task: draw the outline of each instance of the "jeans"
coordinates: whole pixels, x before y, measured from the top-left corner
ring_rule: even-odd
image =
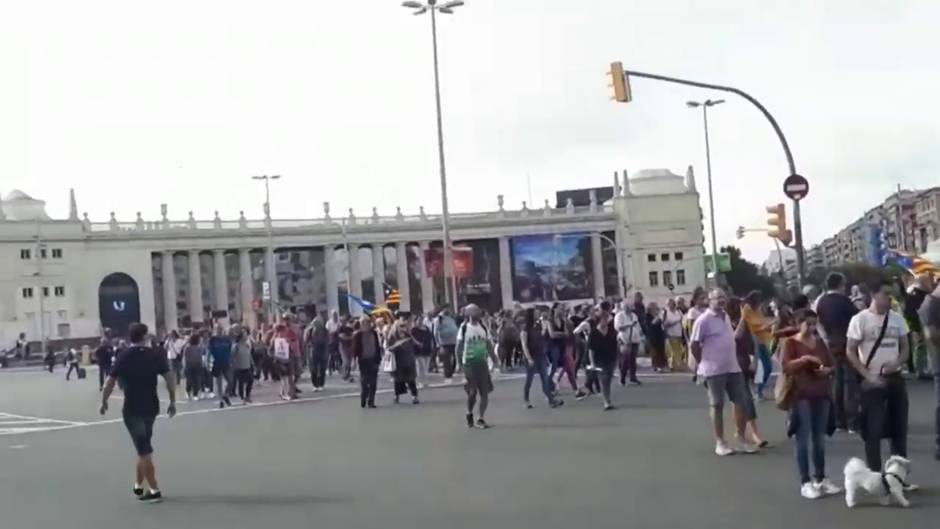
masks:
[[[862,433],[865,445],[866,463],[873,472],[882,472],[881,446],[881,439],[887,436],[890,440],[891,455],[907,456],[908,397],[904,380],[899,376],[886,381],[884,386],[863,388],[861,393]]]
[[[99,373],[98,371],[99,379],[99,389],[103,388],[104,383],[108,376],[110,375],[111,367],[110,363],[99,364]]]
[[[195,366],[189,366],[185,368],[186,386],[186,393],[191,396],[197,396],[203,388],[202,385],[202,376],[204,369],[200,364]]]
[[[379,366],[377,362],[373,361],[360,360],[359,365],[361,392],[361,403],[362,407],[368,406],[374,406],[377,387],[378,370]]]
[[[417,382],[424,386],[427,382],[427,378],[429,366],[430,358],[429,356],[415,356],[416,368]]]
[[[833,383],[833,396],[836,427],[840,429],[854,428],[858,412],[859,400],[859,381],[855,370],[843,356],[836,356]]]
[[[628,376],[631,381],[637,380],[637,357],[639,346],[639,344],[632,343],[630,344],[624,344],[621,348],[620,378],[621,384],[625,384]]]
[[[443,367],[444,378],[449,379],[453,377],[455,366],[455,345],[442,345],[440,351],[440,357]]]
[[[70,363],[68,367],[68,370],[66,376],[66,380],[69,380],[71,374],[73,370],[77,372],[76,373],[77,375],[79,369],[79,365],[76,363]]]
[[[539,376],[543,392],[549,402],[553,402],[552,390],[552,386],[548,371],[547,360],[544,355],[534,356],[532,363],[527,365],[526,370],[526,375],[524,387],[524,401],[528,404],[532,382],[535,376]]]
[[[809,459],[811,448],[813,467],[813,477],[815,481],[821,481],[825,476],[825,433],[829,418],[830,408],[830,402],[827,397],[809,399],[800,399],[794,403],[794,412],[797,422],[795,455],[801,483],[810,482]]]
[[[236,370],[235,375],[237,391],[238,396],[243,400],[250,400],[254,380],[252,371],[249,367],[248,369],[242,369]]]
[[[763,391],[767,384],[773,371],[773,364],[768,346],[756,340],[755,337],[756,355],[762,367],[762,375],[761,379],[757,384],[757,391],[758,395],[763,395]]]
[[[611,404],[611,385],[613,378],[615,365],[615,361],[611,360],[609,363],[600,362],[598,366],[602,369],[599,374],[601,390],[605,404]]]
[[[326,346],[314,346],[313,350],[310,357],[309,364],[312,385],[316,388],[321,388],[325,386],[326,374],[329,358]]]

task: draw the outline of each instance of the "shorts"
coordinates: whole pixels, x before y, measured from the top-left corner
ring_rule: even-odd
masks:
[[[464,368],[465,378],[465,389],[468,395],[482,394],[487,396],[493,389],[493,385],[488,364],[485,362],[479,363],[465,364]]]
[[[740,373],[727,373],[706,377],[705,382],[709,400],[709,404],[713,407],[720,408],[723,406],[726,394],[731,402],[742,409],[746,409],[745,383],[743,375]]]
[[[145,456],[153,453],[151,442],[156,415],[143,415],[123,413],[123,421],[130,435],[135,448],[139,456]]]
[[[221,363],[217,362],[213,365],[211,373],[212,377],[219,377],[226,376],[230,369],[230,363]]]
[[[275,359],[276,366],[279,376],[283,377],[288,376],[292,373],[292,363],[290,359]]]

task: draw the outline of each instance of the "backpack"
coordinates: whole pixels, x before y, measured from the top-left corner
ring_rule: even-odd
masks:
[[[307,343],[319,345],[325,345],[329,344],[330,338],[329,332],[326,329],[325,325],[316,321],[310,324],[305,331],[304,341]]]
[[[274,340],[274,356],[279,360],[288,360],[290,356],[290,346],[289,342],[286,338],[282,337],[276,337]]]
[[[452,318],[448,317],[442,317],[438,319],[437,333],[438,331],[440,341],[444,344],[450,344],[455,343],[458,332],[458,327]]]

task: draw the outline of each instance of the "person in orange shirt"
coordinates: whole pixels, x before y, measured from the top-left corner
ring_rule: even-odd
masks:
[[[762,301],[762,294],[756,290],[749,293],[745,299],[745,303],[742,309],[742,317],[746,323],[749,331],[755,340],[755,348],[757,359],[761,363],[762,371],[761,380],[757,382],[757,394],[759,399],[764,399],[764,389],[768,382],[773,370],[770,352],[770,345],[773,338],[772,329],[760,311],[760,305]]]

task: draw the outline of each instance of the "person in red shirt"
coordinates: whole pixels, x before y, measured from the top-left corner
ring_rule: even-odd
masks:
[[[826,345],[817,334],[817,314],[810,309],[795,314],[799,331],[784,342],[781,361],[784,373],[793,379],[795,395],[790,411],[791,428],[796,438],[796,459],[801,481],[800,493],[804,498],[813,499],[840,492],[840,488],[828,480],[825,473],[825,446],[824,435],[830,433],[830,416],[831,410],[830,383],[833,361]],[[809,471],[810,445],[812,450],[812,457],[814,474],[811,481]]]

